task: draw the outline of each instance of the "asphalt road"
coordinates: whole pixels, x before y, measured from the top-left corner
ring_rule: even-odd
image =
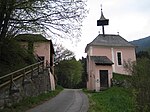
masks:
[[[27,111],[25,112],[87,112],[88,110],[89,105],[87,96],[81,91],[83,90],[77,89],[64,89],[61,93],[54,98],[42,104]]]

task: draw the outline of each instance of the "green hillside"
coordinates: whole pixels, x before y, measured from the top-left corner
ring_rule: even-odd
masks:
[[[150,51],[150,36],[140,39],[132,41],[130,42],[133,44],[138,47],[136,47],[136,52],[143,51]]]

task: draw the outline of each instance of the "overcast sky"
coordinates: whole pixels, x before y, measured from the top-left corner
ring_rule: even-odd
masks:
[[[150,36],[150,0],[88,0],[87,7],[89,9],[89,13],[87,16],[84,20],[82,30],[82,35],[80,38],[80,42],[78,42],[75,46],[69,45],[66,46],[66,47],[74,52],[75,52],[76,58],[78,59],[82,57],[83,55],[85,58],[86,54],[84,52],[86,45],[92,41],[99,33],[99,30],[101,34],[102,32],[101,27],[99,26],[97,26],[97,21],[100,17],[101,13],[101,9],[100,5],[102,4],[103,13],[106,19],[109,19],[109,25],[107,26],[105,26],[105,33],[108,34],[117,34],[118,31],[119,33],[119,35],[129,41],[135,40],[149,36]]]

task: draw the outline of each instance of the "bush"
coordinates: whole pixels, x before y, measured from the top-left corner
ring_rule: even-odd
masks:
[[[133,66],[132,77],[130,81],[133,88],[133,92],[135,97],[136,107],[136,112],[149,112],[150,110],[150,67],[149,69],[150,65],[150,60],[146,58],[142,59],[137,60],[137,61],[136,65]]]
[[[120,74],[116,73],[113,73],[112,86],[116,86],[128,88],[130,87],[130,83],[128,83],[128,80],[132,77],[129,75]]]
[[[81,62],[76,60],[75,58],[67,60],[62,60],[64,61],[59,62],[59,64],[55,66],[55,72],[57,76],[57,78],[58,80],[57,79],[58,84],[64,87],[65,88],[78,88],[79,83],[80,85],[81,80],[82,70],[83,70]]]
[[[17,42],[13,39],[5,39],[1,41],[0,44],[0,76],[1,76],[16,70],[28,65],[34,63],[35,61],[33,54],[29,54],[27,50],[22,48],[21,47],[18,42]]]

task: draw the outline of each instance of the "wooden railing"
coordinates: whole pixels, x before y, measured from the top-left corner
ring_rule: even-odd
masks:
[[[39,74],[41,67],[43,71],[44,67],[44,62],[42,61],[37,63],[36,63],[23,68],[8,74],[0,77],[0,89],[5,86],[10,85],[10,89],[14,81],[23,77],[25,77],[25,75],[31,74],[31,78],[32,76],[34,71],[37,70]]]

